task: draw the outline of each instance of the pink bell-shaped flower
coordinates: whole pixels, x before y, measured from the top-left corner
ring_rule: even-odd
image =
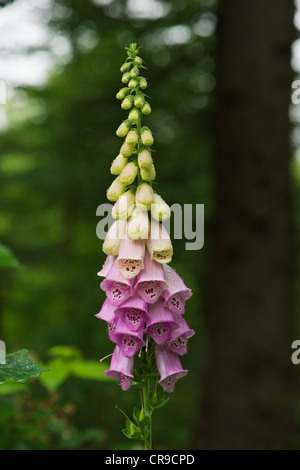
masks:
[[[106,298],[104,302],[100,311],[95,316],[98,318],[103,320],[107,322],[111,322],[114,319],[115,315],[115,309],[117,308],[116,306],[111,304],[108,298]]]
[[[184,319],[181,315],[177,315],[174,317],[179,328],[172,329],[169,340],[169,344],[168,348],[172,351],[180,355],[183,355],[187,353],[187,347],[188,339],[194,335],[195,331],[189,327]]]
[[[144,269],[138,274],[137,281],[135,285],[134,289],[143,300],[147,303],[151,304],[156,302],[163,292],[163,291],[167,289],[167,284],[165,280],[165,276],[164,271],[162,264],[152,260],[150,254],[146,251],[144,259]]]
[[[141,298],[137,296],[133,296],[114,311],[117,318],[122,318],[126,325],[129,330],[133,331],[137,331],[143,329],[148,317],[147,309],[147,305]]]
[[[97,274],[100,277],[106,277],[110,269],[114,263],[116,259],[116,257],[111,255],[109,255],[107,256],[102,268]]]
[[[109,337],[110,339],[112,334],[115,330],[116,326],[117,318],[115,314],[116,306],[111,304],[108,298],[105,300],[99,313],[95,315],[97,319],[98,318],[103,320],[107,322],[108,332]]]
[[[117,322],[118,321],[117,317],[114,317],[111,321],[107,323],[107,326],[109,338],[111,341],[111,338],[115,331]]]
[[[166,307],[170,309],[174,313],[180,314],[184,314],[185,308],[185,301],[189,299],[192,295],[192,291],[185,284],[176,271],[169,266],[164,266],[166,280],[168,288],[164,293],[165,303]]]
[[[109,338],[118,345],[121,351],[124,356],[129,357],[133,356],[146,344],[143,340],[143,336],[144,328],[137,331],[133,331],[128,328],[124,319],[119,317],[114,331]]]
[[[120,246],[118,256],[115,265],[119,268],[122,275],[126,279],[131,279],[135,277],[144,267],[145,241],[141,240],[132,240],[128,237],[124,237],[122,241]]]
[[[129,280],[124,278],[121,274],[119,269],[114,264],[109,271],[106,277],[100,284],[100,288],[105,291],[108,298],[111,304],[116,305],[120,305],[128,299],[133,293],[132,284],[133,286],[133,280]]]
[[[180,361],[177,354],[163,346],[157,345],[155,352],[156,364],[160,375],[160,379],[158,383],[161,385],[166,392],[173,392],[176,381],[183,376],[187,375],[188,370],[183,369]]]
[[[168,341],[170,337],[171,331],[173,328],[177,328],[177,324],[171,311],[170,311],[164,307],[163,299],[159,299],[156,303],[149,305],[148,310],[149,315],[149,319],[147,322],[147,327],[146,334],[153,338],[157,344],[162,344]]]
[[[121,351],[118,346],[116,346],[113,353],[109,370],[103,372],[110,378],[115,379],[119,381],[123,390],[125,391],[129,389],[132,383],[133,376],[132,371],[134,359],[133,357],[126,357],[122,355]]]

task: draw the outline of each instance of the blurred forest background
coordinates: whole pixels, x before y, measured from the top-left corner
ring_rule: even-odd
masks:
[[[154,416],[154,449],[223,448],[300,448],[300,437],[297,430],[300,392],[297,388],[297,367],[291,363],[291,344],[297,337],[296,307],[299,302],[299,174],[297,110],[290,107],[291,84],[297,70],[292,71],[290,52],[297,35],[294,25],[295,7],[292,1],[276,0],[270,15],[268,1],[163,0],[50,0],[26,2],[35,20],[27,35],[20,24],[25,1],[15,0],[0,8],[0,26],[9,21],[11,31],[1,44],[0,79],[6,81],[7,103],[0,105],[0,201],[0,242],[10,248],[22,266],[0,270],[0,338],[5,341],[8,352],[27,347],[32,357],[51,369],[26,385],[9,383],[0,385],[0,449],[130,449],[136,446],[121,434],[124,418],[115,407],[116,402],[128,414],[139,400],[136,388],[124,393],[113,381],[104,381],[98,360],[112,351],[104,325],[94,318],[105,298],[96,275],[106,258],[96,235],[96,208],[106,201],[105,193],[112,179],[109,168],[121,145],[114,132],[126,114],[114,96],[122,85],[119,69],[125,58],[124,48],[134,41],[142,47],[141,54],[146,63],[152,114],[145,119],[155,136],[155,158],[159,192],[169,204],[205,204],[205,245],[200,251],[185,251],[185,240],[175,240],[172,264],[195,294],[187,303],[187,321],[197,333],[189,342],[189,353],[181,361],[190,374],[178,382],[169,404]],[[43,71],[33,67],[33,82],[27,81],[32,57],[47,71],[46,79],[37,80]],[[34,39],[38,24],[44,32],[40,43]],[[15,76],[6,73],[15,57]]]

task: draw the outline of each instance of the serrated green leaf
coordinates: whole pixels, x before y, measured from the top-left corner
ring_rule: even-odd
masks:
[[[133,433],[132,433],[130,438],[133,439],[139,440],[144,438],[143,437],[141,431],[137,431]]]
[[[126,422],[126,428],[131,435],[131,424],[130,420],[127,419]]]
[[[28,358],[28,350],[23,349],[16,352],[12,353],[6,355],[6,364],[0,364],[0,384],[4,383],[11,378],[17,382],[23,383],[34,377],[37,377],[46,370],[41,369],[38,363]]]
[[[0,244],[0,267],[11,267],[15,268],[20,267],[20,263],[19,262],[10,249],[2,244]]]
[[[159,401],[158,403],[154,405],[152,403],[152,407],[155,409],[157,409],[161,408],[166,405],[166,404],[169,400],[170,399],[169,397],[164,400]]]
[[[134,407],[133,413],[133,417],[137,424],[139,424],[139,422],[140,410],[138,408]]]
[[[147,424],[148,424],[150,420],[150,416],[147,416],[147,415],[140,421],[140,425],[143,426],[147,426]]]
[[[131,439],[131,433],[126,429],[122,429],[123,434],[128,438]]]
[[[127,438],[132,439],[142,440],[143,439],[142,434],[140,431],[136,431],[132,433],[133,432],[128,431],[128,429],[122,429],[123,434],[127,437]]]

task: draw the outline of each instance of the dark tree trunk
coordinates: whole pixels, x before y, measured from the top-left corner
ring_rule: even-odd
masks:
[[[295,35],[293,25],[293,0],[223,0],[220,5],[219,16],[217,67],[216,154],[216,197],[214,234],[212,243],[211,270],[208,285],[208,301],[207,316],[210,348],[207,357],[207,369],[201,431],[199,435],[198,447],[209,449],[248,449],[291,448],[294,435],[296,368],[291,361],[291,343],[296,338],[293,302],[294,264],[293,219],[291,199],[289,128],[288,110],[293,76],[290,67],[290,48]]]

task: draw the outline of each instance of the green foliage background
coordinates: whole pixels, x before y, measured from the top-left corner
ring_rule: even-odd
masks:
[[[0,138],[0,241],[12,249],[21,264],[21,269],[4,268],[0,272],[0,336],[6,343],[8,353],[25,347],[33,352],[35,358],[45,364],[49,361],[48,350],[58,345],[76,346],[86,360],[96,361],[113,351],[104,324],[95,318],[105,298],[96,275],[105,259],[96,231],[98,205],[106,202],[105,193],[112,180],[109,170],[111,161],[118,153],[120,142],[114,131],[126,116],[115,96],[121,85],[119,69],[125,58],[124,46],[136,41],[142,48],[141,54],[146,62],[152,113],[145,121],[154,133],[157,190],[169,204],[205,204],[205,245],[201,251],[185,251],[185,240],[174,240],[174,255],[172,264],[195,293],[187,305],[186,320],[197,333],[190,341],[188,355],[181,360],[190,374],[177,383],[175,391],[168,404],[154,419],[154,448],[183,449],[191,446],[201,394],[201,377],[205,342],[204,297],[204,283],[208,254],[213,181],[212,160],[211,116],[214,108],[214,35],[199,36],[196,26],[203,15],[214,11],[215,2],[211,0],[178,0],[159,2],[169,13],[158,19],[134,19],[125,8],[130,2],[118,1],[102,6],[91,1],[59,0],[49,14],[54,36],[60,34],[66,35],[72,44],[73,55],[68,63],[56,67],[45,88],[21,88],[7,106],[10,124]],[[45,371],[40,379],[11,395],[0,395],[0,425],[3,436],[0,448],[85,448],[87,441],[90,447],[111,449],[132,446],[120,432],[125,420],[115,408],[116,403],[129,414],[138,402],[138,391],[133,388],[125,394],[113,381],[84,380],[75,375],[66,376],[58,388],[43,387],[43,380],[47,382]],[[172,41],[172,28],[179,25],[191,34],[183,43]],[[60,413],[67,403],[73,410],[63,424],[48,426]],[[16,419],[18,426],[10,431],[15,438],[7,441],[5,429]],[[21,415],[6,415],[8,399],[11,411],[16,407],[23,410]],[[30,424],[48,437],[40,443],[38,433],[28,432]],[[84,36],[98,39],[93,48],[83,40]],[[75,439],[90,430],[92,438]],[[36,412],[28,415],[29,403]]]

